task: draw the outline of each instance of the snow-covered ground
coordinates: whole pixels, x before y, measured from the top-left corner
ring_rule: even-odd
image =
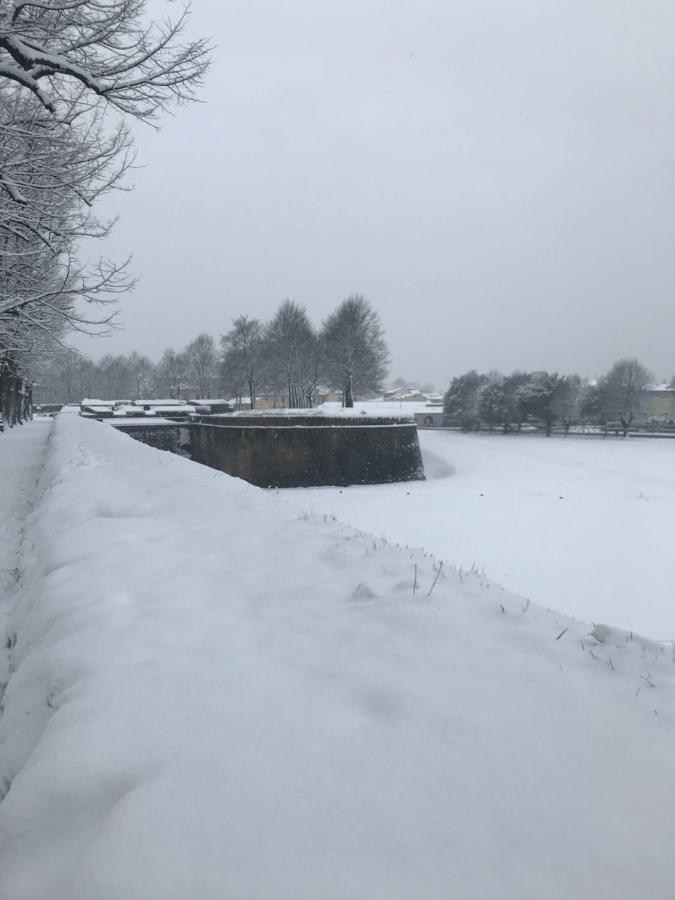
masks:
[[[292,502],[300,501],[305,509],[327,514],[404,545],[421,546],[464,569],[475,565],[508,589],[573,616],[592,621],[606,621],[664,640],[675,639],[675,553],[672,546],[675,517],[675,442],[644,439],[606,439],[591,437],[496,436],[424,431],[419,432],[428,480],[422,483],[362,487],[306,489],[292,492]]]
[[[0,896],[9,900],[221,900],[227,898],[291,900],[622,900],[667,895],[674,880],[675,705],[673,648],[621,633],[572,621],[507,593],[477,574],[462,574],[420,552],[406,551],[307,510],[302,497],[268,493],[181,458],[153,450],[100,423],[61,414],[55,421],[37,503],[26,523],[17,589],[4,599],[10,675],[0,721],[0,779],[7,791],[0,805]],[[0,464],[10,476],[18,461],[0,437]],[[428,506],[441,502],[429,484]]]
[[[39,419],[23,427],[9,429],[0,435],[0,709],[2,688],[8,677],[7,635],[6,629],[9,599],[20,576],[20,550],[27,516],[35,499],[38,479],[45,458],[47,439],[51,426],[52,419]]]

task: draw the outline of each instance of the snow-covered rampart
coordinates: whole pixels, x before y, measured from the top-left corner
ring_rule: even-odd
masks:
[[[71,416],[57,417],[38,503],[27,524],[22,579],[10,623],[12,669],[0,722],[0,772],[9,788],[0,805],[0,897],[15,900],[114,900],[247,898],[285,900],[448,900],[631,899],[661,894],[672,883],[675,830],[670,799],[675,785],[673,651],[609,629],[595,630],[509,595],[477,573],[461,573],[419,552],[387,545],[326,517],[303,516],[294,501],[133,441],[111,428]]]

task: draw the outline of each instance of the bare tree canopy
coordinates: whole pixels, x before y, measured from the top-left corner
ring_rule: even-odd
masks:
[[[266,330],[265,338],[269,364],[275,389],[287,391],[287,404],[289,408],[299,408],[311,404],[311,396],[318,366],[317,337],[304,307],[287,298],[281,305]]]
[[[244,314],[233,320],[231,329],[220,337],[220,355],[212,335],[200,333],[179,352],[169,347],[156,365],[136,351],[128,356],[107,356],[93,364],[72,353],[57,352],[52,364],[41,365],[38,375],[40,402],[58,402],[88,395],[106,399],[137,399],[151,391],[172,398],[198,399],[221,392],[239,408],[245,403],[255,409],[262,395],[268,408],[284,406],[297,409],[314,406],[320,396],[326,397],[331,386],[339,388],[347,402],[344,367],[330,372],[326,341],[317,334],[304,307],[287,298],[279,306],[272,320],[266,323]],[[351,298],[340,304],[335,314],[347,337],[346,352],[351,354],[352,389],[364,393],[376,390],[384,375],[386,349],[378,316],[366,300],[356,297],[355,316]],[[349,328],[357,329],[353,336]]]
[[[65,120],[71,121],[103,100],[122,112],[144,120],[152,120],[172,101],[191,100],[208,67],[210,47],[206,40],[183,41],[183,33],[189,14],[188,4],[174,21],[147,22],[147,0],[16,0],[3,4],[5,8],[0,15],[0,76],[34,95],[45,109]]]
[[[213,386],[216,375],[217,356],[214,338],[203,332],[187,345],[185,349],[188,371],[188,376],[192,384],[196,386],[200,397],[207,398],[211,396]]]
[[[232,388],[232,392],[240,401],[244,387],[248,390],[251,408],[255,409],[257,392],[263,366],[264,334],[264,327],[258,319],[242,315],[233,321],[232,329],[220,338],[223,355],[223,380]]]
[[[345,406],[353,407],[355,392],[372,392],[381,390],[387,370],[389,354],[379,316],[364,296],[356,294],[345,299],[334,313],[325,321],[321,336],[324,352],[326,376],[333,385],[343,391]]]
[[[154,21],[148,17],[146,0],[9,0],[0,5],[0,378],[13,384],[32,378],[43,369],[45,355],[61,346],[65,335],[73,329],[99,334],[108,332],[114,312],[106,306],[134,285],[125,260],[117,262],[102,257],[89,261],[78,256],[81,239],[107,237],[113,224],[96,216],[96,202],[108,192],[123,187],[123,179],[134,159],[133,143],[124,117],[151,122],[171,103],[191,100],[209,65],[209,42],[183,39],[190,6],[184,6],[175,20]]]
[[[645,388],[653,379],[653,374],[635,358],[625,358],[616,362],[601,380],[598,386],[600,408],[606,422],[614,420],[620,422],[625,437],[634,421],[643,411],[645,403]]]

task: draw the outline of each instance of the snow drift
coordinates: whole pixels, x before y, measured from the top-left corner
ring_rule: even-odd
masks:
[[[0,775],[7,790],[0,806],[0,896],[17,900],[130,900],[134,898],[271,898],[279,900],[428,898],[635,900],[672,884],[675,828],[669,800],[675,786],[673,648],[561,617],[500,590],[480,573],[456,571],[416,550],[391,546],[240,481],[138,443],[100,424],[60,415],[55,422],[38,504],[27,522],[20,579],[7,629],[11,670],[0,727]]]

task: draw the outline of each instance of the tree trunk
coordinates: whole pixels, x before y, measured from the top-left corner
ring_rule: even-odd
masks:
[[[354,408],[353,391],[353,383],[351,371],[347,377],[345,388],[345,407],[350,408]]]

